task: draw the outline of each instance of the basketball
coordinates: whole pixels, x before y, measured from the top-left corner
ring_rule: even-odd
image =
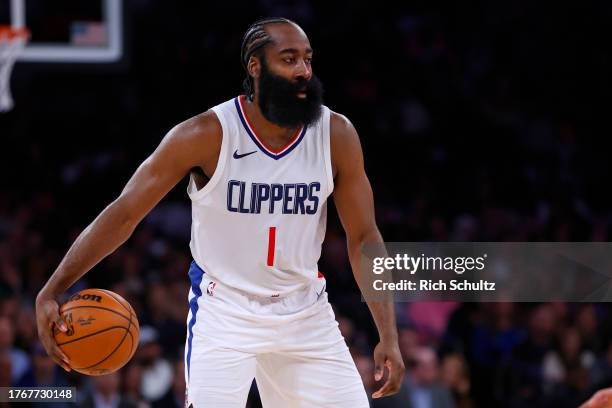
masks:
[[[123,367],[131,358],[137,349],[139,333],[139,325],[135,312],[129,303],[116,293],[102,289],[86,289],[74,294],[60,308],[59,312],[67,326],[67,332],[61,332],[58,327],[53,327],[53,335],[58,346],[68,357],[74,370],[83,374],[95,376],[111,373]]]

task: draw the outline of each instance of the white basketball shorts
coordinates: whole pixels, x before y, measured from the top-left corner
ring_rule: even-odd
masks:
[[[187,388],[187,407],[200,408],[244,408],[253,378],[255,378],[264,408],[306,408],[317,407],[350,408],[367,408],[369,404],[362,381],[339,329],[325,291],[325,281],[323,277],[312,285],[282,298],[255,298],[228,287],[212,279],[194,262],[189,270],[192,286],[189,295],[190,309],[187,322],[187,337],[185,349],[185,372]]]

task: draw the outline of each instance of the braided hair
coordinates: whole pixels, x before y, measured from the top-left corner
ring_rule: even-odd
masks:
[[[269,34],[265,30],[266,24],[281,23],[297,24],[288,19],[280,17],[275,17],[273,18],[267,18],[258,20],[251,25],[247,30],[242,40],[241,53],[241,61],[247,75],[243,82],[243,87],[246,95],[250,101],[253,101],[254,91],[254,85],[253,80],[248,71],[248,62],[250,57],[254,55],[261,58],[264,47],[273,41]]]

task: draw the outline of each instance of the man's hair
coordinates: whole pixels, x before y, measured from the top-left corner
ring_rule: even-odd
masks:
[[[247,30],[242,40],[241,53],[241,61],[247,75],[243,83],[243,87],[247,97],[252,101],[254,92],[254,85],[253,80],[248,71],[248,62],[251,56],[255,56],[259,58],[263,58],[263,51],[264,47],[273,41],[269,34],[265,30],[266,24],[281,23],[298,24],[288,19],[280,17],[274,17],[272,18],[266,18],[258,20],[251,25]]]

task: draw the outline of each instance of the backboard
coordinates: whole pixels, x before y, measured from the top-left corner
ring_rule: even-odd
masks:
[[[15,27],[27,27],[31,34],[30,41],[17,61],[30,62],[87,63],[111,63],[120,60],[123,51],[122,0],[0,0],[0,3],[6,3],[0,10],[0,23],[9,24]]]

